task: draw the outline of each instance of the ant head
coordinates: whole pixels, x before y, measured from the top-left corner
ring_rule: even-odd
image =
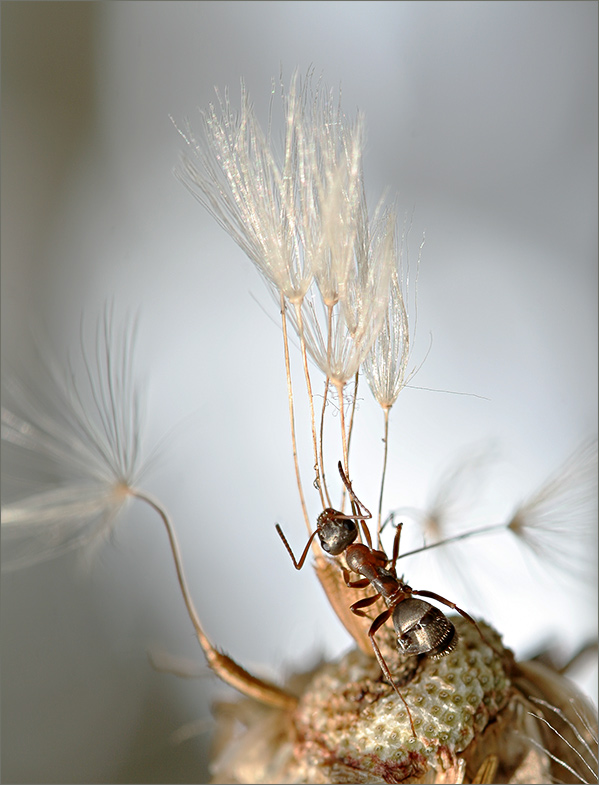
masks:
[[[355,541],[358,535],[358,526],[355,520],[331,508],[326,508],[319,516],[317,520],[317,532],[321,546],[324,551],[334,556],[340,555],[345,549]]]

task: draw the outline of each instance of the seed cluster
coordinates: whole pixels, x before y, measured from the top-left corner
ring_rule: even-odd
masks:
[[[382,677],[377,662],[354,649],[336,664],[328,664],[319,670],[303,695],[294,719],[298,738],[294,753],[297,768],[293,773],[297,782],[345,782],[376,781],[399,782],[420,777],[430,768],[441,770],[452,766],[455,759],[508,702],[511,653],[503,649],[496,633],[485,624],[480,625],[487,640],[500,651],[505,651],[505,657],[500,657],[482,641],[475,628],[463,619],[452,619],[459,634],[459,641],[454,651],[438,661],[425,657],[418,661],[414,675],[405,674],[400,689],[410,708],[417,736],[413,737],[404,704]],[[385,656],[393,672],[398,673],[399,654],[391,654],[386,645]],[[393,633],[381,630],[381,640]]]

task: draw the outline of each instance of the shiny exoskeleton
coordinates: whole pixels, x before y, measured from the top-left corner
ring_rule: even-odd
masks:
[[[276,529],[289,553],[296,569],[302,568],[313,540],[317,535],[324,551],[333,556],[344,554],[348,570],[342,567],[345,584],[351,588],[364,588],[371,586],[376,593],[351,605],[350,609],[355,615],[368,616],[364,610],[381,598],[387,608],[374,619],[367,634],[382,671],[405,705],[414,735],[415,731],[409,707],[397,687],[375,639],[375,634],[388,619],[392,619],[397,638],[398,649],[402,654],[431,656],[436,659],[447,654],[456,646],[457,634],[454,626],[440,610],[413,595],[428,597],[453,609],[473,624],[484,639],[474,619],[452,602],[433,592],[413,589],[397,577],[396,570],[402,524],[397,525],[391,560],[384,551],[373,549],[370,533],[365,521],[372,516],[357,498],[339,462],[339,472],[351,498],[353,514],[347,515],[328,507],[318,516],[316,529],[311,535],[298,562],[295,557],[279,525]],[[358,521],[367,544],[355,542],[360,531]],[[351,571],[361,576],[359,580],[351,580]]]
[[[398,639],[398,647],[403,654],[418,654],[425,653],[434,659],[442,657],[454,648],[457,642],[457,634],[454,626],[441,611],[428,603],[413,597],[409,597],[394,607],[392,618]]]
[[[355,520],[331,508],[327,508],[318,516],[316,533],[319,538],[321,546],[325,552],[333,556],[341,555],[358,537],[358,527]]]
[[[457,643],[457,634],[453,624],[441,611],[423,600],[417,599],[412,595],[429,596],[454,608],[470,619],[470,617],[448,601],[430,592],[416,591],[397,577],[395,568],[401,527],[398,527],[394,543],[394,554],[391,563],[385,553],[361,544],[352,545],[345,550],[346,562],[350,570],[363,576],[362,580],[352,581],[348,572],[344,571],[345,582],[350,587],[363,588],[369,585],[377,592],[373,597],[358,601],[351,606],[351,610],[358,615],[365,615],[362,610],[381,597],[387,607],[373,623],[375,633],[391,616],[396,633],[398,650],[403,654],[416,655],[425,654],[434,658],[442,657],[451,651]]]

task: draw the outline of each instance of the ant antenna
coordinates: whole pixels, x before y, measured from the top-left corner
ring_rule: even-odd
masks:
[[[364,519],[370,519],[372,516],[370,512],[358,499],[353,491],[351,483],[348,479],[343,469],[341,462],[339,460],[338,469],[343,483],[349,494],[354,515],[349,517],[359,520],[362,528],[367,545],[372,551],[372,541],[370,533]]]
[[[298,562],[296,560],[292,550],[278,522],[275,527],[292,560],[294,566],[297,571],[301,569],[306,559],[312,542],[318,532],[317,528],[310,536],[304,550]]]
[[[341,461],[338,461],[338,468],[342,481],[348,492],[353,503],[355,503],[357,507],[357,514],[351,517],[370,519],[372,518],[371,512],[361,503],[353,491],[351,483],[348,479],[344,471]]]

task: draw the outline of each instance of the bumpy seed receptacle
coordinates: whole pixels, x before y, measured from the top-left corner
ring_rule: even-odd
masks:
[[[464,783],[589,782],[577,754],[541,719],[542,715],[555,727],[555,715],[531,701],[543,694],[553,707],[561,701],[571,717],[570,740],[576,750],[583,753],[585,743],[596,747],[596,723],[581,697],[573,713],[572,700],[576,693],[569,682],[548,669],[539,675],[538,666],[518,665],[495,631],[481,621],[480,626],[490,646],[485,644],[473,626],[460,617],[452,619],[460,638],[455,650],[437,661],[427,657],[402,659],[393,646],[393,630],[384,628],[377,636],[385,657],[410,708],[418,738],[413,738],[404,705],[384,679],[376,661],[355,648],[335,663],[320,664],[310,672],[292,677],[286,686],[301,697],[294,712],[269,709],[249,700],[216,705],[217,726],[212,767],[214,783],[251,783]],[[562,764],[573,765],[580,775],[569,772]]]

